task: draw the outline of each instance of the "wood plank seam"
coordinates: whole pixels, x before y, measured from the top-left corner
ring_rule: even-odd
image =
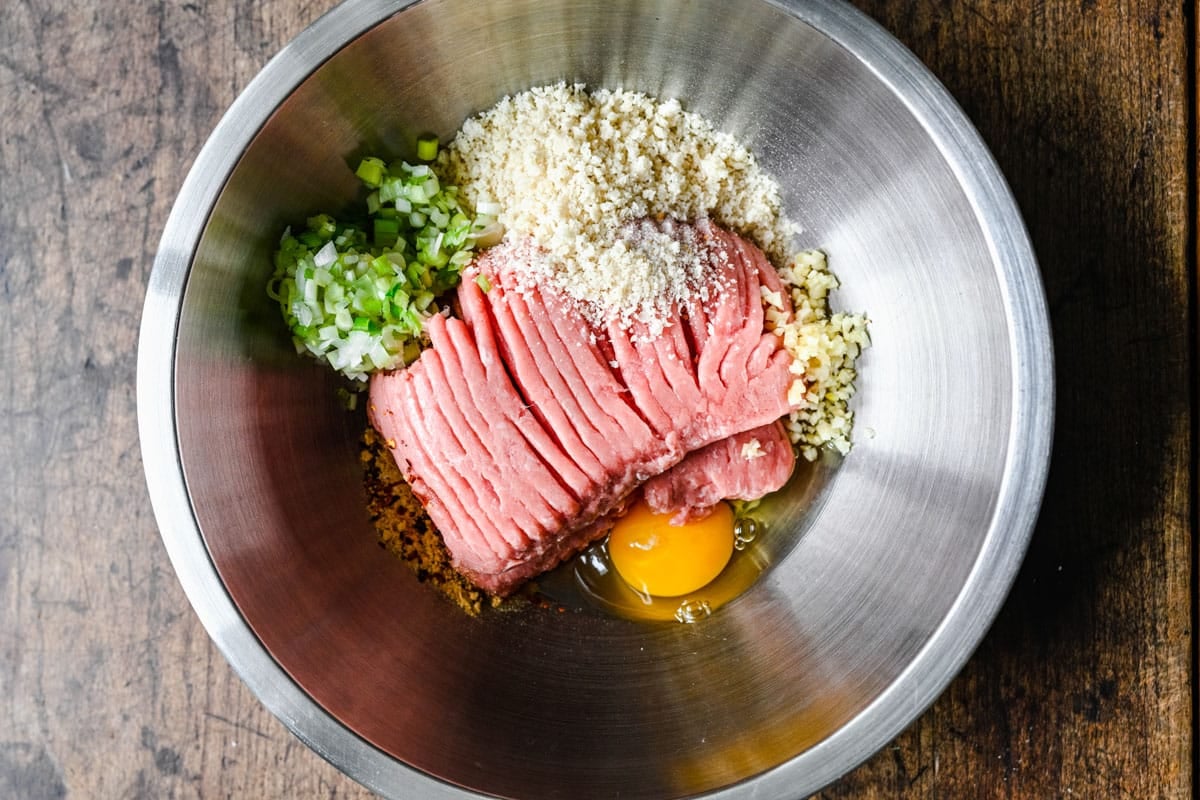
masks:
[[[1200,104],[1196,95],[1200,87],[1200,63],[1197,58],[1197,43],[1200,38],[1200,18],[1197,14],[1197,0],[1189,0],[1184,5],[1185,27],[1187,59],[1185,77],[1188,86],[1187,183],[1187,222],[1188,240],[1186,252],[1191,261],[1188,271],[1189,289],[1188,324],[1192,333],[1189,358],[1191,437],[1190,501],[1191,591],[1192,598],[1191,617],[1192,660],[1191,667],[1191,774],[1194,797],[1200,797],[1200,694],[1196,683],[1200,677],[1200,638],[1196,635],[1200,622],[1200,542],[1196,539],[1200,529],[1200,373],[1200,319],[1197,314],[1200,306],[1200,255],[1200,184],[1198,180],[1200,157],[1197,132],[1200,125]]]

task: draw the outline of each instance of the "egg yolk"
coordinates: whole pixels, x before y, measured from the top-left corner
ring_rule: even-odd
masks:
[[[671,514],[655,514],[644,502],[640,501],[617,521],[610,534],[608,548],[611,560],[618,573],[633,588],[645,594],[663,597],[672,597],[686,594],[707,585],[720,574],[730,559],[734,548],[734,513],[727,503],[719,503],[707,517],[680,525],[670,525]]]

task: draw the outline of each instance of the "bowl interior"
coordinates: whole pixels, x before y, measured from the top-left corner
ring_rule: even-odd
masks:
[[[782,6],[714,0],[589,2],[426,0],[376,25],[324,62],[274,111],[231,172],[195,253],[180,316],[175,356],[176,421],[180,456],[197,523],[229,595],[274,659],[331,715],[374,747],[448,783],[499,796],[675,798],[723,788],[776,767],[826,740],[888,691],[947,617],[988,537],[1012,445],[1014,376],[1007,288],[972,199],[929,131],[870,65]],[[749,592],[698,626],[640,623],[581,613],[535,612],[467,617],[426,587],[376,543],[364,506],[357,442],[364,420],[341,409],[326,369],[296,356],[264,287],[280,232],[318,210],[346,208],[359,194],[352,167],[367,152],[410,157],[412,140],[426,130],[448,138],[464,120],[509,92],[563,80],[674,97],[747,143],[783,187],[788,213],[804,226],[799,244],[823,248],[842,283],[834,307],[868,312],[873,345],[860,362],[856,447],[840,467],[821,466],[819,501],[800,491],[774,499],[766,519],[775,563]]]

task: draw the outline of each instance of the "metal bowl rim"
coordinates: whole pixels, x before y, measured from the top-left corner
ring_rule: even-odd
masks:
[[[993,157],[959,106],[935,77],[881,26],[840,0],[766,0],[818,30],[862,62],[901,99],[937,145],[972,204],[988,242],[1009,317],[1009,341],[1013,356],[1012,411],[1008,455],[994,516],[971,572],[944,620],[907,668],[875,701],[830,737],[785,763],[745,782],[704,795],[711,799],[805,797],[854,768],[895,737],[941,693],[977,647],[1007,595],[1025,553],[1039,510],[1049,463],[1054,402],[1052,342],[1039,270],[1020,212]],[[187,278],[204,226],[240,156],[277,107],[317,68],[360,34],[420,0],[347,0],[316,21],[272,58],[226,112],[197,157],[182,186],[165,227],[149,281],[139,336],[137,386],[139,432],[148,488],[164,545],[186,594],[206,630],[237,673],[261,702],[310,748],[351,777],[382,796],[444,798],[484,797],[414,769],[371,745],[332,717],[292,680],[252,632],[225,589],[202,539],[184,479],[175,422],[174,372],[176,335]]]

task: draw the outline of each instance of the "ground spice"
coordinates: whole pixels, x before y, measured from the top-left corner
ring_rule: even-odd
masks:
[[[441,537],[402,475],[382,437],[368,425],[362,437],[361,462],[363,469],[368,511],[379,538],[380,545],[396,555],[416,573],[418,580],[432,586],[468,613],[478,616],[485,607],[500,607],[502,600],[479,589],[454,569]]]

